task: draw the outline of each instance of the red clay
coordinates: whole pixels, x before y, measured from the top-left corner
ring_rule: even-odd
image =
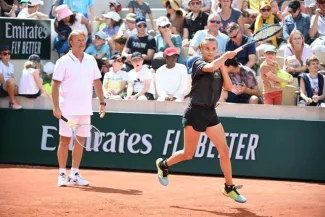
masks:
[[[173,217],[190,216],[210,217],[208,216],[249,217],[282,216],[321,217],[325,216],[325,184],[241,179],[235,179],[236,184],[243,184],[244,188],[240,192],[248,198],[247,204],[239,204],[220,194],[223,183],[223,178],[201,177],[174,175],[170,175],[170,184],[167,188],[160,185],[155,174],[107,171],[82,170],[81,174],[92,184],[88,187],[56,187],[58,172],[57,168],[0,165],[0,217],[23,217],[84,216],[109,217],[128,216],[132,217],[141,216]]]

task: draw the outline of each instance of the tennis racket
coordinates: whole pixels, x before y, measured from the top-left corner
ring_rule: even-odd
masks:
[[[241,51],[247,47],[261,41],[263,41],[274,36],[279,33],[282,29],[281,25],[277,24],[271,24],[273,25],[268,25],[262,28],[258,31],[252,36],[253,40],[248,42],[240,47],[234,50],[237,53]]]
[[[77,143],[88,150],[93,150],[98,148],[102,141],[102,137],[101,133],[95,126],[88,124],[79,124],[69,120],[63,116],[61,116],[61,119],[67,123],[71,128],[72,132],[72,136]]]

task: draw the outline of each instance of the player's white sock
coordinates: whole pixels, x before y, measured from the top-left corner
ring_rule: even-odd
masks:
[[[76,173],[79,173],[79,169],[77,168],[71,168],[71,175],[74,176],[75,176]]]
[[[66,174],[66,168],[59,168],[59,173],[62,174],[62,173]]]

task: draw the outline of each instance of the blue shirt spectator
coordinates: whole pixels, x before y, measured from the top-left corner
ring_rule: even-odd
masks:
[[[105,56],[108,60],[110,57],[110,49],[108,45],[107,44],[103,44],[101,48],[98,50],[97,50],[95,45],[93,44],[91,45],[87,48],[85,52],[88,54],[92,55],[101,54],[103,51],[105,54],[104,58]]]
[[[168,49],[169,45],[164,43],[164,40],[161,34],[160,34],[155,37],[156,43],[156,52],[164,52],[167,47]],[[172,34],[171,39],[171,40],[175,47],[181,49],[182,45],[182,38],[178,35]],[[177,62],[185,64],[185,59],[181,54],[178,58]]]

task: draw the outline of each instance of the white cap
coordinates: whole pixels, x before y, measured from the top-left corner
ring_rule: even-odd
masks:
[[[44,2],[40,0],[28,0],[28,6],[44,5],[42,4],[44,4]]]
[[[171,24],[169,20],[166,16],[163,16],[159,17],[156,21],[156,23],[158,27],[162,27],[167,25],[171,25]]]
[[[47,75],[51,75],[52,74],[54,70],[55,64],[51,62],[49,62],[45,63],[45,65],[43,66],[43,70]]]
[[[102,15],[103,17],[112,19],[113,20],[117,22],[120,21],[121,18],[119,14],[113,11],[111,11],[107,13]]]

